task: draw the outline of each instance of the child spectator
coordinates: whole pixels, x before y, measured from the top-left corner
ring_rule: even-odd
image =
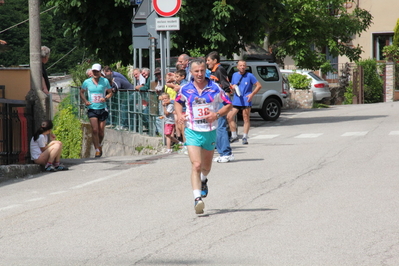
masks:
[[[186,84],[188,82],[185,79],[187,74],[185,70],[184,69],[180,69],[175,72],[175,79],[177,84],[181,86],[180,87]]]
[[[186,72],[184,69],[180,69],[175,72],[175,84],[176,82],[175,91],[177,93],[183,85],[187,84],[186,77]],[[177,137],[180,141],[185,142],[184,130],[185,126],[184,124],[177,124],[176,129],[176,133]],[[183,112],[185,112],[185,106],[183,109]],[[184,145],[184,153],[186,148]],[[176,115],[175,117],[175,121],[177,119]]]
[[[174,88],[175,80],[175,73],[171,72],[166,75],[166,84],[164,88],[165,93],[167,93],[172,101],[174,100],[177,94],[177,90],[176,92]]]
[[[164,132],[166,139],[167,149],[166,153],[172,153],[172,151],[171,147],[172,141],[176,143],[182,144],[180,141],[173,136],[175,124],[174,113],[174,106],[175,105],[170,102],[170,96],[166,93],[162,93],[161,96],[162,102],[165,121]]]
[[[45,165],[45,171],[49,172],[53,172],[63,170],[67,170],[69,169],[60,163],[60,159],[62,151],[62,142],[55,140],[55,135],[51,131],[53,127],[53,123],[49,119],[42,122],[41,126],[34,134],[31,140],[30,145],[31,158],[36,164]],[[47,142],[50,140],[50,143]]]

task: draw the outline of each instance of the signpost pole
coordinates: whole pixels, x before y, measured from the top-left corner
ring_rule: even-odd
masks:
[[[143,67],[142,64],[142,50],[143,49],[139,48],[139,68],[141,69]]]
[[[151,76],[149,77],[151,81],[154,81],[155,79],[154,70],[155,72],[155,58],[156,46],[156,42],[155,37],[150,37],[150,70]]]
[[[164,58],[165,54],[164,39],[164,33],[162,32],[160,32],[160,47],[161,67],[161,84],[163,88],[164,84],[165,68],[165,62]]]
[[[167,31],[166,34],[166,58],[167,72],[171,71],[170,70],[170,31]]]

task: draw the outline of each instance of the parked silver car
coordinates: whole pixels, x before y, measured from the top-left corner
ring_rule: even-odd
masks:
[[[261,90],[253,97],[251,112],[258,112],[264,120],[274,121],[278,119],[280,115],[282,106],[285,106],[285,100],[289,94],[287,79],[283,77],[277,64],[266,61],[253,61],[247,60],[247,71],[252,73],[262,86]],[[237,61],[221,61],[221,64],[226,70],[230,80],[231,80],[233,73],[237,72]]]
[[[317,75],[312,71],[302,70],[290,70],[280,69],[281,73],[288,78],[288,76],[294,73],[297,73],[302,74],[306,76],[312,80],[311,87],[312,92],[313,90],[314,100],[316,101],[320,101],[329,99],[331,97],[331,93],[329,89],[329,83]]]

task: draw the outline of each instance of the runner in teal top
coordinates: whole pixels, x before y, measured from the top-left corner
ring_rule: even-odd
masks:
[[[81,98],[88,110],[87,112],[90,122],[92,128],[93,144],[95,148],[95,157],[102,157],[102,146],[101,144],[104,138],[104,133],[106,122],[107,117],[108,119],[108,112],[106,102],[113,95],[110,84],[106,78],[101,77],[101,64],[94,64],[92,67],[92,71],[93,75],[89,78],[84,81],[81,88],[80,93]],[[87,90],[87,100],[85,94],[85,93]]]
[[[88,100],[91,104],[86,106],[89,109],[93,109],[97,110],[102,109],[106,109],[107,107],[106,103],[105,101],[101,101],[101,98],[105,98],[107,89],[111,89],[111,87],[108,80],[107,79],[103,77],[99,77],[98,83],[96,85],[93,77],[87,79],[83,82],[82,87],[83,90],[87,90]]]

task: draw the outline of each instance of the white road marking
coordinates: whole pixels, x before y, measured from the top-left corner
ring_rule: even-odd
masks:
[[[59,191],[55,192],[49,193],[49,195],[56,195],[65,193],[68,191]]]
[[[316,138],[324,134],[322,133],[312,133],[308,134],[301,134],[295,137],[296,138]]]
[[[280,135],[258,135],[254,137],[251,137],[251,139],[272,139],[279,136]]]
[[[391,135],[399,135],[399,131],[392,131],[388,134]]]
[[[347,132],[341,135],[342,136],[346,137],[347,136],[364,136],[369,132],[367,131],[362,131],[360,132]]]
[[[45,197],[41,197],[37,198],[33,198],[26,201],[26,202],[30,202],[39,201],[45,199]]]
[[[0,207],[0,211],[7,210],[17,207],[21,206],[21,204],[13,204],[15,205],[11,205],[1,208]]]

